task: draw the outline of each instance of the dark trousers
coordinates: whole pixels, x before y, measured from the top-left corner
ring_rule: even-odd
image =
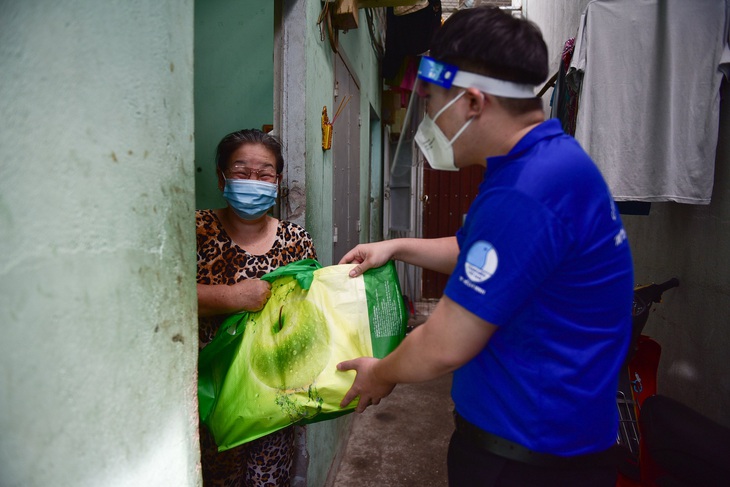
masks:
[[[449,487],[615,487],[617,479],[617,468],[604,466],[568,468],[562,467],[541,467],[511,460],[493,454],[474,445],[456,430],[451,438],[448,453],[448,473]]]

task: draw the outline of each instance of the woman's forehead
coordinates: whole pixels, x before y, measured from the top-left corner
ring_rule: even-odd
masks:
[[[232,153],[230,158],[229,163],[243,163],[247,165],[268,165],[275,166],[276,162],[276,158],[270,149],[261,144],[254,144],[248,143],[240,146]]]

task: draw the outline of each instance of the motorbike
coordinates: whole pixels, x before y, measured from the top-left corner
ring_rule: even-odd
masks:
[[[618,487],[709,487],[730,485],[730,429],[711,420],[677,400],[658,394],[656,381],[661,352],[661,347],[657,341],[642,333],[654,304],[661,302],[663,293],[680,285],[678,279],[673,278],[665,282],[635,287],[632,315],[632,339],[624,370],[619,379],[619,388],[617,392],[617,405],[620,420],[617,444],[620,453]]]

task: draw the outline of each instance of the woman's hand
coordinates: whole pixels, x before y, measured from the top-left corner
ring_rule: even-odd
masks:
[[[240,302],[241,310],[246,311],[258,311],[262,309],[271,296],[271,286],[269,282],[258,279],[246,279],[231,286],[240,297]]]
[[[247,279],[232,285],[221,284],[213,285],[197,284],[198,302],[198,316],[206,316],[225,315],[245,311],[257,311],[263,308],[271,295],[271,287],[268,282],[258,279]]]

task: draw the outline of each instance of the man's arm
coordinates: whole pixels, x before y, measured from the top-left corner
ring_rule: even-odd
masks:
[[[247,279],[232,285],[221,284],[213,285],[197,284],[198,306],[198,316],[210,316],[235,313],[242,311],[259,311],[271,296],[270,285],[267,281],[256,279]]]
[[[435,239],[405,238],[388,240],[372,243],[358,245],[350,251],[340,260],[339,264],[354,263],[358,264],[350,274],[353,278],[372,268],[382,266],[390,260],[395,259],[430,270],[448,274],[452,272],[456,264],[459,252],[458,246],[455,236]]]
[[[356,411],[362,412],[370,405],[378,404],[382,398],[388,395],[397,383],[423,382],[439,377],[455,370],[474,358],[486,345],[497,327],[482,320],[444,295],[430,317],[423,325],[416,327],[396,349],[382,360],[363,357],[338,364],[338,370],[355,370],[357,374],[354,384],[343,399],[341,406],[344,407],[359,396],[360,400]]]

